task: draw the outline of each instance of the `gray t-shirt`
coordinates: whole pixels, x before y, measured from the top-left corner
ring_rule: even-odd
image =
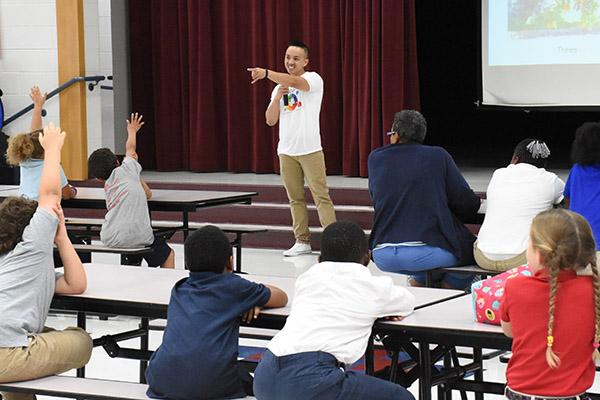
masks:
[[[101,240],[104,245],[115,248],[131,248],[148,246],[152,244],[154,240],[145,191],[140,182],[141,165],[134,159],[126,156],[120,166],[114,169],[104,186],[107,210],[100,234]]]
[[[60,275],[55,272],[53,257],[53,243],[58,223],[58,218],[43,208],[37,208],[29,224],[24,230],[21,242],[12,250],[0,258],[0,347],[17,347],[28,346],[27,335],[39,333],[43,330],[52,298],[54,294],[56,280]]]

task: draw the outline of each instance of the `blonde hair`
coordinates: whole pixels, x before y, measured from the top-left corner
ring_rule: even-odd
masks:
[[[549,322],[548,322],[546,358],[548,365],[554,369],[560,366],[560,359],[552,349],[554,342],[553,331],[555,302],[558,285],[558,275],[561,270],[570,270],[579,271],[590,265],[593,275],[595,313],[594,360],[600,359],[600,354],[597,349],[600,341],[600,283],[596,257],[596,246],[591,228],[587,221],[579,214],[561,209],[552,209],[540,213],[533,219],[530,234],[531,246],[541,254],[541,263],[550,271]]]
[[[18,165],[26,161],[31,158],[41,159],[44,158],[44,150],[39,141],[39,135],[42,130],[37,130],[32,132],[18,134],[8,139],[8,145],[6,153],[6,159],[8,164],[13,165]]]

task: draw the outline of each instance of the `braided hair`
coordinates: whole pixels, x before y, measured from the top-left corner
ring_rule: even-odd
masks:
[[[547,333],[547,340],[546,359],[549,366],[554,369],[560,367],[560,357],[553,351],[554,339],[553,335],[555,302],[558,289],[558,275],[561,270],[569,270],[580,271],[590,265],[594,277],[593,281],[595,301],[595,329],[594,344],[595,350],[593,356],[595,360],[599,358],[598,347],[600,340],[600,284],[596,256],[596,247],[592,231],[586,220],[579,214],[562,209],[552,209],[540,213],[533,219],[530,234],[531,245],[540,253],[542,264],[549,270],[550,280],[549,309],[548,308],[549,317]]]

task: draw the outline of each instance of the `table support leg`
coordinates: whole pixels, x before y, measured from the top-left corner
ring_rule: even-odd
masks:
[[[481,367],[474,372],[474,380],[478,382],[483,382],[483,365],[482,348],[473,348],[473,359],[474,363],[479,364]],[[475,392],[475,400],[484,400],[484,395],[480,392]]]
[[[149,323],[149,318],[142,318],[141,321],[140,328],[145,330],[146,334],[140,337],[140,350],[148,350],[149,342],[149,329],[148,331]],[[140,360],[140,383],[146,383],[145,373],[148,363],[148,362],[144,360]]]
[[[425,342],[419,342],[419,362],[421,370],[421,377],[419,380],[419,400],[431,400],[432,369],[431,360],[431,355],[429,345],[429,343]]]
[[[189,232],[189,219],[188,212],[186,212],[184,211],[182,216],[183,222],[183,236],[184,242],[186,238],[187,239]]]
[[[242,271],[242,262],[241,264],[242,256],[242,233],[237,231],[236,236],[236,272],[241,273]]]
[[[78,311],[77,314],[77,326],[82,329],[86,331],[86,313],[84,312]],[[76,376],[81,378],[85,377],[85,367],[82,367],[77,369]]]

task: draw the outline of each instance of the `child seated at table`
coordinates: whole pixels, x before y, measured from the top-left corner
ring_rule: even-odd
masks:
[[[149,385],[148,396],[155,398],[190,399],[240,398],[252,393],[251,377],[237,361],[240,320],[249,322],[258,316],[261,307],[284,307],[287,303],[287,295],[280,289],[269,285],[257,284],[231,273],[233,269],[232,249],[228,238],[218,227],[205,226],[188,237],[184,244],[186,268],[190,271],[189,278],[182,279],[173,288],[168,309],[168,319],[162,343],[152,356],[146,372],[146,377]]]
[[[145,181],[140,176],[142,168],[138,161],[136,150],[137,133],[144,123],[141,115],[131,113],[131,122],[127,120],[127,127],[128,137],[126,143],[126,154],[121,165],[115,154],[108,148],[97,149],[90,156],[88,160],[89,173],[98,180],[104,183],[107,211],[101,230],[100,237],[103,244],[113,248],[132,248],[150,246],[152,250],[142,255],[150,267],[174,268],[174,252],[168,245],[164,237],[154,235],[151,224],[147,201],[151,197],[152,193]],[[141,263],[141,258],[131,263],[137,264]]]
[[[347,369],[365,353],[373,324],[377,318],[392,316],[395,321],[414,310],[415,296],[405,288],[394,285],[390,277],[373,277],[367,267],[370,257],[366,237],[359,225],[349,221],[339,221],[328,226],[323,232],[321,239],[321,253],[318,263],[297,278],[291,312],[284,327],[270,342],[257,367],[254,378],[254,391],[258,400],[279,400],[380,399],[415,399],[408,391],[397,384]]]
[[[39,202],[21,197],[9,197],[0,206],[0,383],[28,380],[61,373],[71,369],[83,367],[90,359],[92,348],[92,340],[86,332],[78,328],[69,328],[63,331],[57,331],[44,327],[53,294],[65,294],[84,293],[87,284],[85,271],[66,233],[64,216],[60,204],[61,183],[59,163],[61,150],[65,134],[50,124],[39,138],[46,155],[39,190]],[[64,275],[55,273],[52,254],[54,242],[58,248],[64,264]],[[6,400],[36,399],[34,395],[3,392],[2,397]]]
[[[44,150],[40,143],[39,138],[42,128],[42,108],[45,102],[47,93],[41,94],[39,87],[33,86],[29,95],[34,105],[30,129],[30,133],[22,133],[9,138],[6,154],[6,159],[9,165],[19,166],[20,170],[20,177],[19,194],[24,196],[31,200],[38,200],[38,191],[40,184],[44,162]],[[61,197],[64,199],[70,199],[75,197],[77,192],[76,188],[70,185],[61,166],[59,166],[61,179]]]
[[[551,152],[545,142],[531,137],[519,142],[514,150],[510,165],[496,170],[493,174],[487,189],[487,207],[485,217],[474,246],[474,257],[478,265],[486,270],[505,271],[527,263],[526,254],[531,222],[538,213],[552,208],[563,200],[563,190],[566,184],[555,174],[544,169]]]
[[[600,284],[595,251],[596,246],[590,226],[581,215],[562,209],[543,211],[535,217],[531,225],[527,257],[534,276],[517,277],[506,282],[500,308],[502,327],[506,335],[513,338],[512,349],[513,353],[506,370],[507,384],[504,395],[510,400],[521,400],[527,398],[559,398],[586,399],[585,393],[594,381],[600,336]],[[578,276],[577,272],[585,269],[589,264],[593,276]]]

